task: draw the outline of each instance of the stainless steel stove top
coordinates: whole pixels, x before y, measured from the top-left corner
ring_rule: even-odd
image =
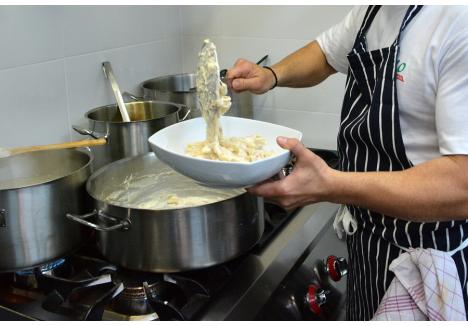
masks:
[[[111,265],[91,249],[83,250],[49,265],[20,273],[0,274],[0,320],[7,320],[187,320],[244,320],[269,319],[344,319],[345,284],[343,280],[336,283],[330,281],[323,261],[331,254],[346,256],[345,244],[337,239],[331,228],[332,220],[339,206],[331,203],[322,203],[306,206],[293,212],[287,212],[267,202],[265,206],[267,223],[266,234],[250,252],[227,263],[202,270],[181,273],[161,274],[130,271]],[[317,287],[317,295],[312,297],[308,293],[310,283]],[[315,314],[310,312],[312,306],[310,300],[319,307]],[[273,306],[278,315],[268,313]]]

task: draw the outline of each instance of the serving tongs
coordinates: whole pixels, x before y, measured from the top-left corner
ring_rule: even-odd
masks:
[[[226,79],[227,69],[222,69],[220,72],[220,76],[222,82],[226,83]],[[263,57],[258,61],[257,61],[256,65],[259,65],[268,58],[268,55],[266,55]]]

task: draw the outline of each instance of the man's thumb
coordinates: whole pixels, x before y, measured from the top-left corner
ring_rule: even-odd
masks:
[[[291,151],[294,155],[299,156],[305,149],[304,145],[297,139],[295,138],[289,138],[281,136],[277,137],[277,143],[283,148]]]

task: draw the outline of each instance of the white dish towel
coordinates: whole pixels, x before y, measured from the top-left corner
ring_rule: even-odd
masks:
[[[432,249],[426,249],[416,248],[403,253],[390,264],[389,268],[395,275],[378,308],[373,320],[429,320],[433,321],[446,320],[454,321],[459,320],[466,320],[466,315],[462,290],[456,266],[451,256],[452,252],[444,252]]]

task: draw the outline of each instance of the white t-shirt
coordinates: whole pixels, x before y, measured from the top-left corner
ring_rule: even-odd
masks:
[[[425,6],[421,10],[406,28],[400,37],[400,50],[397,67],[397,92],[400,114],[400,124],[408,158],[416,164],[444,155],[457,154],[468,154],[468,6]],[[359,6],[352,9],[343,21],[321,34],[317,40],[323,51],[329,64],[336,70],[346,74],[348,70],[347,55],[351,50],[368,6]],[[377,14],[367,33],[368,51],[390,46],[396,37],[408,6],[383,6]]]

